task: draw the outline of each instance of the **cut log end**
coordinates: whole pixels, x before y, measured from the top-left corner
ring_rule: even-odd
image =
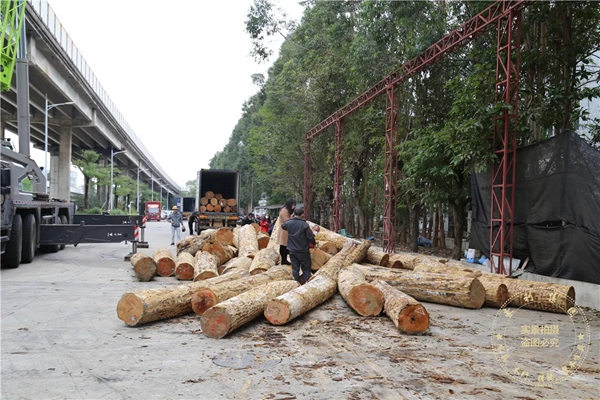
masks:
[[[198,281],[210,279],[218,276],[218,274],[213,271],[203,271],[194,278],[194,281]]]
[[[164,258],[166,259],[162,259],[157,262],[157,274],[163,277],[169,277],[173,275],[175,271],[175,267],[176,267],[175,263],[172,259],[168,259]]]
[[[496,291],[495,301],[491,302],[486,300],[485,305],[488,305],[494,307],[503,307],[508,300],[509,298],[509,292],[507,286],[503,284],[499,284]]]
[[[192,296],[191,300],[192,308],[195,313],[199,315],[203,315],[205,311],[209,309],[213,306],[217,304],[219,300],[215,294],[211,289],[207,288],[203,288],[196,291]]]
[[[384,303],[384,297],[381,291],[369,283],[365,283],[354,287],[350,291],[348,295],[349,299],[349,302],[354,310],[361,315],[366,317],[373,316],[378,316],[382,311]]]
[[[261,273],[263,273],[267,271],[267,269],[261,268],[256,268],[250,271],[251,276],[252,275],[257,275]]]
[[[398,329],[407,334],[421,334],[429,328],[429,315],[425,308],[420,304],[416,304],[414,305],[409,305],[402,310],[398,318]]]
[[[403,264],[400,260],[390,261],[389,260],[389,255],[388,257],[388,264],[391,269],[404,269],[404,265]]]
[[[218,306],[214,306],[206,311],[201,318],[201,328],[203,333],[210,338],[219,339],[224,337],[229,331],[231,327],[231,321],[229,316],[225,310],[221,310]]]
[[[128,326],[135,326],[139,321],[143,313],[143,305],[139,298],[135,294],[131,293],[125,293],[119,301],[117,306],[117,310],[118,318],[125,322]]]
[[[470,290],[470,298],[473,308],[481,308],[485,301],[486,295],[485,288],[479,280],[475,278],[471,283],[469,290]]]
[[[287,305],[283,302],[273,299],[267,303],[264,313],[265,318],[273,325],[283,325],[289,320],[290,316],[290,311]]]
[[[178,266],[177,267],[175,271],[175,277],[179,280],[193,280],[194,276],[194,269],[192,265],[188,264],[182,264]]]

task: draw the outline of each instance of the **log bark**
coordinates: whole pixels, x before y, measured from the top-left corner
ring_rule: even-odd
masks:
[[[321,227],[315,238],[316,241],[326,241],[330,242],[335,245],[339,252],[347,243],[357,242],[356,241],[341,235],[322,227]],[[316,224],[310,221],[307,221],[311,230],[315,228]]]
[[[255,229],[257,236],[260,231],[260,225],[258,223],[254,222],[251,224],[250,225]]]
[[[218,276],[218,257],[208,252],[204,251],[200,251],[195,255],[194,272],[194,281],[204,280],[216,277]]]
[[[235,251],[231,246],[223,245],[215,241],[209,241],[203,246],[202,250],[210,253],[217,257],[218,259],[217,267],[224,264],[235,256]]]
[[[245,225],[240,228],[238,242],[239,240],[238,255],[240,257],[252,257],[259,251],[257,238],[256,231],[252,225]]]
[[[545,282],[539,282],[520,279],[515,279],[488,273],[485,273],[477,279],[489,284],[493,283],[498,284],[503,284],[507,287],[509,299],[511,306],[520,307],[537,310],[560,313],[567,313],[575,304],[575,291],[572,286]]]
[[[247,272],[240,270],[226,275],[198,282],[182,285],[145,290],[140,292],[129,292],[124,294],[118,303],[117,308],[117,317],[130,326],[134,326],[151,322],[170,318],[192,313],[191,297],[195,291],[203,287],[207,287],[228,281],[233,281],[247,275]]]
[[[381,266],[387,267],[389,263],[389,259],[390,255],[386,253],[378,251],[372,248],[369,248],[365,259],[368,263]]]
[[[249,272],[251,275],[255,275],[264,272],[268,270],[279,263],[281,259],[280,254],[272,248],[265,248],[257,252],[254,258],[250,267]]]
[[[315,247],[333,256],[334,255],[338,253],[339,251],[335,245],[331,242],[323,240],[317,241],[317,242]]]
[[[156,262],[158,275],[165,277],[168,277],[174,274],[175,269],[176,265],[174,258],[170,250],[165,248],[159,248],[154,252],[153,257],[154,261]]]
[[[299,282],[292,280],[271,282],[257,287],[214,306],[207,310],[201,317],[201,326],[203,333],[209,337],[217,339],[223,337],[232,332],[239,327],[249,322],[257,317],[264,312],[267,303],[274,298],[290,291],[300,286]]]
[[[289,322],[319,305],[327,300],[336,292],[337,284],[328,274],[321,274],[305,284],[269,301],[265,309],[264,314],[268,321],[274,325],[282,325]]]
[[[138,252],[131,256],[130,261],[131,265],[134,267],[134,271],[138,280],[141,282],[147,282],[151,280],[156,276],[157,272],[157,266],[153,258],[143,253]]]
[[[311,259],[311,271],[317,271],[331,259],[332,255],[318,248],[314,248],[309,250]],[[337,253],[337,248],[336,251]]]
[[[270,241],[270,237],[267,232],[259,231],[257,234],[257,238],[258,246],[259,250],[266,249]]]
[[[477,277],[482,275],[482,271],[466,267],[447,265],[449,264],[436,263],[440,265],[425,264],[417,263],[414,268],[412,272],[419,272],[436,273],[448,275]]]
[[[247,257],[235,257],[230,260],[226,263],[218,268],[219,272],[219,275],[223,275],[229,273],[238,269],[244,269],[248,272],[251,264],[253,260]]]
[[[280,247],[277,242],[278,235],[281,228],[280,229],[281,224],[281,220],[279,219],[278,218],[272,230],[269,243],[267,247],[269,248],[273,248],[277,251],[279,252],[279,247]]]
[[[239,236],[241,229],[241,227],[240,226],[236,226],[232,231],[233,237],[232,244],[237,250],[238,248],[238,257],[239,255],[239,247],[240,249],[239,240]]]
[[[348,305],[359,314],[366,317],[379,315],[383,309],[384,303],[384,295],[380,290],[371,284],[366,282],[364,274],[356,267],[352,265],[341,270],[338,279],[338,288],[340,293]]]
[[[216,231],[214,229],[210,229],[204,231],[198,236],[191,235],[187,236],[183,239],[177,243],[177,256],[183,252],[187,252],[193,256],[199,251],[201,251],[203,246],[211,239],[211,235]]]
[[[336,282],[339,272],[344,266],[344,262],[346,258],[357,245],[353,242],[349,242],[346,247],[342,248],[339,253],[333,256],[314,274],[309,278],[309,282],[313,279],[320,275],[327,275]]]
[[[385,299],[384,306],[384,310],[386,314],[392,321],[399,331],[408,334],[422,334],[428,329],[430,324],[429,315],[424,306],[420,304],[417,300],[386,283],[382,281],[375,280],[371,283],[382,292]]]
[[[293,278],[290,266],[277,266],[266,272],[261,274],[247,276],[236,280],[204,288],[199,288],[192,296],[190,301],[193,310],[196,314],[201,315],[208,309],[221,302],[236,296],[253,288],[273,281],[291,280]]]
[[[194,257],[190,254],[186,252],[182,252],[178,257],[175,270],[175,277],[179,280],[193,280],[194,276],[194,267],[195,261]]]
[[[485,289],[481,282],[477,278],[457,276],[452,276],[430,273],[417,273],[405,270],[393,270],[381,267],[368,267],[358,264],[354,264],[359,267],[364,274],[367,281],[380,280],[387,282],[398,289],[420,301],[425,301],[468,308],[481,308],[485,301],[486,295]]]

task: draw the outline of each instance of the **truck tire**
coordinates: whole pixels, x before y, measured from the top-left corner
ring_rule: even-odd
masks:
[[[40,245],[40,252],[47,253],[55,253],[59,251],[59,245],[55,244],[51,244],[53,245]]]
[[[36,222],[34,214],[25,214],[22,219],[23,221],[22,248],[21,263],[31,263],[34,259],[36,247]]]
[[[65,215],[61,215],[60,218],[60,222],[63,226],[64,225],[68,224],[68,219]],[[61,250],[65,249],[66,245],[62,244],[63,245],[59,245],[59,250]]]
[[[2,265],[7,268],[17,268],[21,262],[22,248],[22,234],[23,222],[20,214],[15,214],[13,218],[12,227],[9,241],[6,245],[6,250],[2,258]]]

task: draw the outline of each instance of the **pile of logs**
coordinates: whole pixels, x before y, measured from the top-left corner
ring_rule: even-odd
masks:
[[[194,281],[182,285],[125,293],[117,305],[117,316],[128,325],[133,326],[192,313],[198,314],[203,333],[212,338],[222,338],[262,314],[273,325],[285,324],[306,313],[329,299],[338,291],[349,306],[360,316],[376,317],[384,312],[400,332],[408,334],[421,334],[429,328],[429,314],[422,302],[437,303],[469,309],[476,309],[486,306],[500,308],[508,305],[546,311],[564,313],[574,305],[575,294],[572,286],[514,279],[483,272],[455,261],[409,253],[389,255],[371,248],[371,242],[350,239],[323,228],[316,236],[317,246],[310,250],[314,273],[306,284],[302,285],[293,280],[290,266],[282,265],[276,241],[272,238],[260,246],[258,232],[251,224],[242,227],[208,230],[197,236],[189,236],[177,243],[176,257],[167,249],[157,249],[152,257],[138,252],[130,259],[139,281],[147,282],[157,275],[165,277],[173,275],[180,280]],[[273,234],[275,238],[280,227],[276,225]]]
[[[200,212],[216,212],[235,213],[237,210],[237,200],[234,198],[227,199],[223,198],[222,193],[215,193],[211,191],[207,191],[204,196],[200,198],[200,206],[199,208]]]

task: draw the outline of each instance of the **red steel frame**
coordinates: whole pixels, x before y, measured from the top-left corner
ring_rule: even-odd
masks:
[[[343,119],[338,119],[336,123],[335,150],[334,193],[333,216],[333,224],[335,232],[339,232],[341,228],[340,214],[341,206],[341,183],[343,172],[343,142],[344,132]]]
[[[504,109],[502,115],[495,117],[494,136],[494,152],[498,157],[498,163],[493,166],[492,175],[492,189],[490,213],[490,237],[491,273],[512,275],[513,238],[514,234],[514,199],[515,191],[516,163],[518,112],[518,102],[520,67],[521,23],[522,11],[510,11],[509,17],[498,21],[497,65],[496,70],[496,102],[502,102],[510,106],[510,110]],[[503,263],[506,258],[508,262],[508,272]]]
[[[497,24],[499,32],[508,24],[512,33],[513,27],[517,28],[517,37],[520,41],[520,34],[518,30],[520,22],[515,25],[511,22],[518,11],[526,7],[532,1],[518,0],[499,0],[466,22],[431,46],[418,56],[409,61],[346,105],[309,130],[306,136],[304,201],[305,210],[310,210],[310,151],[311,139],[318,135],[333,124],[338,124],[341,119],[364,107],[381,95],[405,80],[412,75],[422,70],[458,48],[463,46],[475,39]],[[388,253],[395,245],[395,223],[391,223],[395,217],[395,208],[384,220],[383,242],[387,244]],[[397,165],[393,159],[393,151],[387,155],[386,165],[390,165],[389,179],[394,179],[394,188],[398,176],[392,174],[393,165]],[[389,206],[396,201],[395,193],[389,186],[390,190],[385,190],[384,208]],[[503,221],[507,221],[510,225],[511,237],[510,242],[512,255],[512,218],[505,218],[506,204],[502,202],[505,207],[500,207],[500,213]],[[506,36],[501,35],[512,50],[513,33]],[[515,107],[512,114],[503,117],[510,121],[516,121],[517,110]],[[518,85],[516,91],[508,90],[514,97],[510,97],[511,101],[515,101],[518,93]],[[512,131],[508,131],[502,139],[505,146]],[[512,213],[514,201],[514,192],[510,199],[509,207]],[[497,60],[500,60],[503,51],[499,44]],[[387,150],[388,125],[386,119],[386,148]],[[334,218],[339,215],[339,209],[334,211]],[[507,63],[512,58],[508,50]],[[510,62],[510,68],[506,71],[512,71],[514,65]],[[334,187],[334,193],[339,193],[339,187]],[[339,226],[339,220],[334,222],[334,226]],[[507,101],[504,97],[496,100]],[[509,164],[514,164],[514,156]],[[502,86],[497,83],[497,90]],[[509,127],[510,123],[504,124]],[[390,245],[391,240],[394,244]]]

